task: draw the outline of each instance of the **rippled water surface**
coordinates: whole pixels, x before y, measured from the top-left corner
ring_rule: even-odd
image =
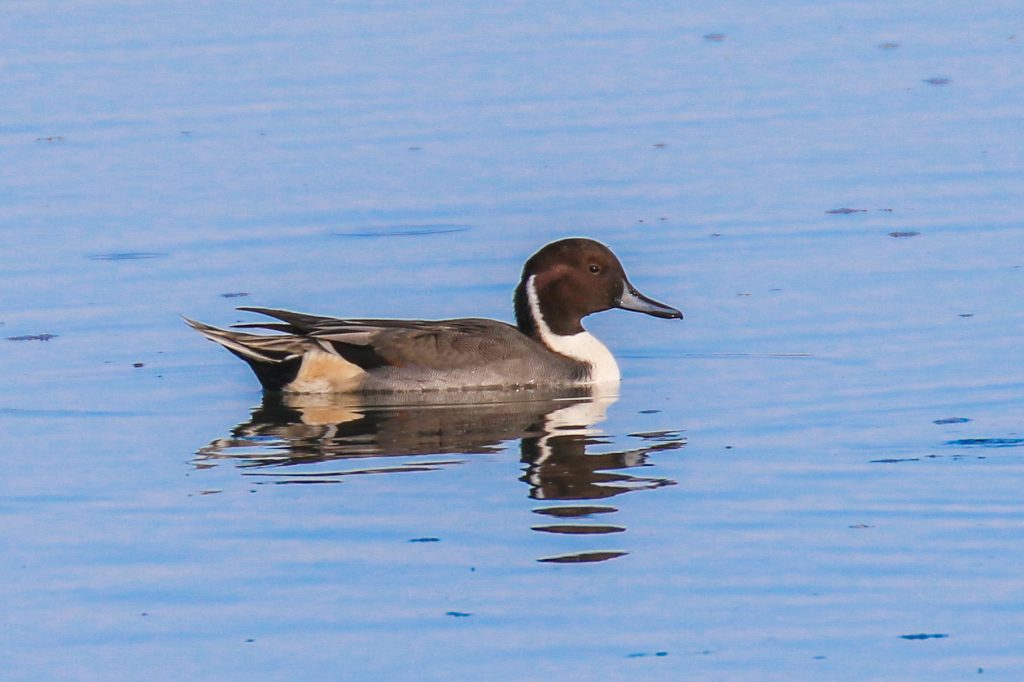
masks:
[[[405,3],[11,3],[0,21],[0,386],[0,599],[0,668],[3,679],[486,679],[1021,679],[1024,675],[1024,200],[1024,28],[1018,2],[720,3],[714,6],[515,3],[476,8]],[[248,318],[239,304],[352,316],[511,318],[511,294],[524,259],[546,241],[576,233],[611,244],[639,289],[686,312],[682,323],[614,311],[587,320],[619,358],[624,380],[617,394],[475,394],[437,405],[262,397],[246,366],[183,325],[179,313],[222,326]]]

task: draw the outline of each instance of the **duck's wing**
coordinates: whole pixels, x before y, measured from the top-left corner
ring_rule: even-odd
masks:
[[[527,347],[535,343],[511,325],[499,321],[476,318],[441,320],[347,319],[318,316],[273,309],[245,307],[240,309],[263,314],[278,319],[283,323],[257,323],[238,326],[266,328],[304,337],[326,351],[334,353],[364,369],[387,366],[396,367],[419,367],[439,370],[462,369],[485,365],[520,356]]]
[[[490,320],[463,319],[438,322],[414,321],[407,325],[390,321],[385,325],[377,325],[370,321],[359,321],[358,325],[343,327],[324,327],[309,335],[319,342],[326,341],[332,344],[338,354],[353,361],[362,350],[363,358],[377,358],[377,366],[408,367],[412,366],[440,370],[462,369],[491,364],[516,357],[525,343],[534,343],[508,324]]]

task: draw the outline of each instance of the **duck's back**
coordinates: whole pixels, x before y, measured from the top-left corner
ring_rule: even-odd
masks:
[[[250,363],[265,389],[301,392],[410,391],[562,385],[586,382],[587,368],[570,359],[550,351],[508,323],[479,318],[429,320],[338,319],[264,308],[247,308],[281,321],[239,326],[272,329],[286,334],[274,336],[255,335],[210,328],[196,328]]]

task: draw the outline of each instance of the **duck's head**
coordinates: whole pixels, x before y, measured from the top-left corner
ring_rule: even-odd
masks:
[[[519,329],[530,336],[538,337],[541,323],[552,333],[562,336],[570,336],[584,331],[580,320],[589,314],[615,308],[620,308],[668,319],[682,319],[680,311],[641,294],[629,281],[619,260],[609,248],[594,240],[583,238],[570,238],[549,243],[527,260],[515,296],[515,311]]]

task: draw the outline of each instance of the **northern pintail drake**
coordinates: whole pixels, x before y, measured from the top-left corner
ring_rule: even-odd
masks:
[[[278,321],[238,324],[233,327],[273,330],[284,334],[264,335],[220,329],[186,318],[186,322],[208,339],[217,342],[249,364],[265,390],[306,393],[406,392],[454,389],[548,387],[617,383],[621,374],[611,351],[581,326],[582,317],[616,307],[662,318],[681,319],[682,312],[640,294],[630,283],[616,255],[603,244],[587,238],[570,238],[549,243],[527,260],[514,295],[516,326],[489,319],[469,318],[445,320],[343,319],[256,307],[238,308],[268,316]]]

